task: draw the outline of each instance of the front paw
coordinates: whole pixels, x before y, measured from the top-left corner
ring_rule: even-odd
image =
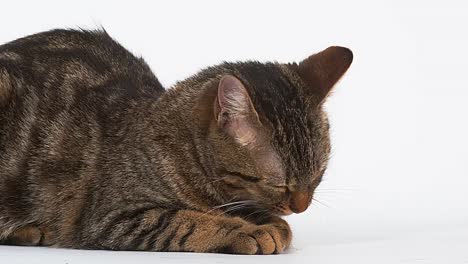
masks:
[[[232,234],[229,245],[221,250],[222,253],[241,254],[246,254],[250,255],[259,254],[277,254],[282,252],[290,245],[291,239],[291,233],[289,227],[285,221],[286,226],[280,226],[276,223],[261,225],[252,225],[239,229]]]

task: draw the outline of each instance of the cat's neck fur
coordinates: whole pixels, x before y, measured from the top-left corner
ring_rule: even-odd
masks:
[[[186,184],[178,184],[175,188],[181,188],[178,192],[191,198],[186,201],[197,201],[190,206],[212,207],[226,201],[216,190],[212,183],[217,180],[216,174],[213,170],[210,147],[206,140],[206,134],[209,128],[208,113],[201,113],[207,110],[205,106],[213,104],[202,103],[204,109],[197,109],[200,100],[209,100],[214,99],[208,92],[211,81],[201,82],[195,82],[191,79],[178,83],[173,87],[169,89],[155,102],[151,102],[149,108],[147,104],[142,104],[138,107],[144,108],[143,112],[154,117],[150,125],[154,139],[148,143],[148,139],[142,138],[145,142],[141,142],[148,152],[154,155],[156,166],[165,170],[158,172],[158,177],[180,177]],[[155,152],[154,149],[163,150],[164,155]],[[163,162],[165,166],[160,166]]]

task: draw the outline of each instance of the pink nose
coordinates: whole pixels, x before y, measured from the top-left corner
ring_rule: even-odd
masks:
[[[295,213],[300,213],[305,211],[308,207],[310,203],[311,199],[311,193],[309,192],[297,191],[295,192],[291,192],[290,200],[289,205],[291,210]]]

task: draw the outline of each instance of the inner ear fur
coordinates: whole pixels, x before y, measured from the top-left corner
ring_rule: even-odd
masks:
[[[258,137],[259,133],[258,129],[260,124],[257,113],[250,98],[248,91],[241,81],[237,77],[230,75],[225,75],[220,80],[218,86],[217,95],[214,104],[214,117],[218,126],[222,129],[237,142],[242,145],[251,145],[255,143]]]

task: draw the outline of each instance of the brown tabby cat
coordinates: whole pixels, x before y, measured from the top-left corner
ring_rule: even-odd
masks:
[[[290,226],[279,216],[306,210],[326,168],[330,150],[327,118],[321,105],[332,88],[352,63],[352,51],[339,47],[331,47],[306,59],[298,64],[261,63],[257,62],[226,63],[206,69],[165,91],[144,61],[135,57],[102,31],[53,30],[16,40],[0,47],[0,240],[2,244],[33,245],[89,249],[212,252],[248,254],[265,254],[280,253],[291,244]]]

